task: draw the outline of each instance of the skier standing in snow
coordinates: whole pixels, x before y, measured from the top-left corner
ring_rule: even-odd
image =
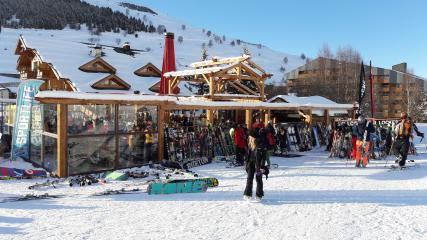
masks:
[[[357,136],[356,147],[356,167],[360,167],[361,165],[360,164],[362,160],[362,167],[366,167],[369,159],[370,153],[371,138],[370,134],[375,132],[375,129],[372,123],[373,122],[370,122],[362,116],[359,116],[356,131]]]
[[[394,143],[393,144],[393,149],[395,154],[399,156],[397,161],[400,167],[404,167],[406,163],[408,151],[409,150],[410,140],[413,136],[412,137],[413,127],[411,121],[410,121],[406,112],[402,112],[401,115],[401,122],[396,126],[394,132],[395,130],[396,139]]]
[[[251,135],[248,139],[248,143],[249,153],[248,158],[246,162],[246,170],[248,175],[247,178],[246,187],[244,191],[244,199],[247,200],[251,199],[252,195],[253,182],[254,176],[257,182],[256,193],[256,198],[259,202],[264,195],[262,178],[263,170],[261,167],[265,164],[259,156],[263,150],[259,148],[259,141],[254,137],[255,133],[258,129],[254,129]]]

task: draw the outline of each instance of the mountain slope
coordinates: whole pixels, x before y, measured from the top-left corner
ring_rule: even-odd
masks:
[[[191,27],[182,22],[176,20],[154,9],[154,11],[140,11],[141,8],[131,8],[124,7],[129,5],[123,4],[118,0],[85,0],[86,3],[102,7],[108,7],[115,11],[119,11],[131,18],[139,19],[147,25],[154,25],[158,31],[161,24],[169,31],[175,33],[175,41],[176,61],[178,70],[186,69],[190,63],[200,60],[203,45],[207,50],[208,58],[213,56],[224,57],[237,56],[243,54],[243,48],[247,48],[251,54],[254,61],[274,75],[267,83],[280,82],[283,75],[283,67],[287,71],[291,70],[305,63],[299,56],[292,55],[275,51],[259,44],[252,44],[246,43],[242,40],[234,39],[218,34],[212,33],[208,37],[208,32],[201,29]],[[120,31],[120,33],[108,32],[103,32],[98,35],[96,35],[86,27],[82,25],[80,30],[71,29],[68,27],[62,30],[20,29],[3,29],[0,35],[0,73],[16,73],[16,63],[17,57],[14,53],[14,49],[20,33],[24,36],[28,35],[32,38],[38,38],[41,40],[50,38],[64,42],[64,48],[67,48],[67,42],[89,42],[115,46],[119,46],[125,42],[129,42],[132,48],[139,49],[148,49],[148,52],[144,52],[139,54],[138,58],[128,61],[133,61],[143,59],[141,66],[147,62],[151,62],[160,68],[163,54],[164,35],[156,32],[152,33],[144,32],[137,32],[137,35],[133,34],[127,34],[127,31]],[[87,48],[87,53],[91,50],[82,44],[82,48]],[[0,75],[0,83],[5,80]],[[287,57],[287,64],[283,61]],[[140,90],[148,92],[145,88]],[[182,42],[177,40],[182,38]],[[134,71],[134,69],[129,69],[129,71]]]

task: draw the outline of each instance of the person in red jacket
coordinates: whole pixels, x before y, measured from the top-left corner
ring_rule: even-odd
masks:
[[[247,147],[245,132],[244,128],[240,125],[238,125],[235,130],[234,133],[234,141],[236,149],[236,160],[239,165],[243,165],[246,155],[246,145]]]

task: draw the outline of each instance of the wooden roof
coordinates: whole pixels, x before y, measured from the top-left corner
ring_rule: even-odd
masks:
[[[133,74],[143,77],[161,77],[161,70],[158,69],[155,65],[150,62],[151,63],[148,63],[142,67],[133,72],[135,73]]]

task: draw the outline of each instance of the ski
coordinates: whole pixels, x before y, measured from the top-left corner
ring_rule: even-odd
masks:
[[[14,197],[10,197],[3,199],[0,203],[16,202],[21,201],[41,200],[46,199],[51,199],[63,197],[63,195],[51,195],[47,193],[43,194],[39,194],[41,195],[35,194],[28,194],[21,196]]]

